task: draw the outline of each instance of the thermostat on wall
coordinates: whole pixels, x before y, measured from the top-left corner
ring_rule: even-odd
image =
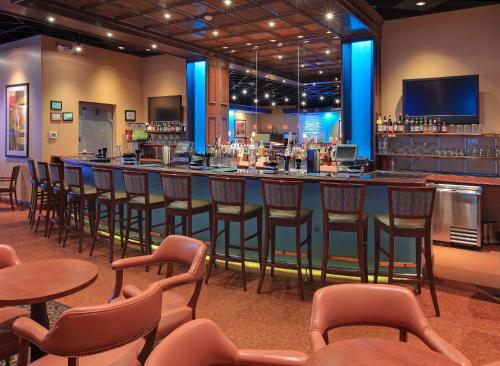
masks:
[[[54,140],[58,139],[58,132],[56,131],[49,131],[48,134],[48,138],[52,140]]]

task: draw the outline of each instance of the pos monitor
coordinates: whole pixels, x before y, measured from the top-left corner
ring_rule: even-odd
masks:
[[[335,161],[338,162],[344,163],[354,162],[357,158],[357,145],[351,144],[339,144],[336,148],[335,157]]]

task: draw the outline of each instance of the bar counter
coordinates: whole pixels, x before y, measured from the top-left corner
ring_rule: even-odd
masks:
[[[366,185],[365,211],[369,218],[368,241],[368,261],[369,269],[373,269],[373,253],[374,245],[373,222],[373,215],[377,213],[388,213],[387,185],[424,185],[429,182],[439,182],[479,184],[481,179],[486,179],[488,185],[500,185],[500,178],[493,178],[465,177],[444,175],[378,171],[371,173],[354,174],[350,173],[344,173],[322,172],[318,174],[304,175],[266,174],[261,171],[254,173],[250,172],[246,169],[239,169],[230,171],[223,169],[194,170],[187,167],[179,167],[173,168],[155,164],[126,165],[112,159],[110,163],[92,162],[88,160],[71,157],[62,158],[65,164],[82,166],[86,184],[93,185],[92,168],[97,167],[113,169],[118,190],[124,190],[121,170],[138,170],[148,172],[149,176],[150,193],[162,194],[159,172],[177,172],[188,173],[192,175],[192,193],[194,199],[210,199],[208,184],[208,177],[215,175],[234,176],[246,178],[246,203],[250,203],[262,205],[262,194],[260,184],[260,179],[301,179],[304,183],[302,198],[302,207],[313,209],[313,263],[316,268],[321,266],[322,245],[322,209],[319,185],[319,181],[362,183]],[[342,257],[357,257],[355,234],[334,232],[331,238],[330,251],[331,255]],[[400,262],[415,261],[415,248],[412,240],[405,238],[396,238],[396,260]],[[294,250],[295,242],[293,230],[279,228],[277,232],[277,249],[290,251]],[[193,218],[193,231],[208,226],[208,215],[198,215]],[[154,224],[163,222],[164,210],[157,210],[153,216]],[[235,244],[238,237],[236,225],[231,225],[231,242]],[[255,231],[256,222],[249,222],[245,227],[249,233]],[[357,267],[357,263],[342,263],[341,268],[348,268],[353,265]],[[209,233],[204,233],[197,238],[204,240],[209,240]],[[382,245],[387,244],[387,237],[382,233]],[[329,171],[333,167],[325,166]],[[334,265],[339,266],[340,262]]]

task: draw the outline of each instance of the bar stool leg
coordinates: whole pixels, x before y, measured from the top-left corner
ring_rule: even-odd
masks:
[[[124,208],[123,204],[119,204],[118,206],[119,210],[119,224],[120,240],[120,244],[123,249],[124,241],[124,224],[123,226],[124,220]]]
[[[394,270],[395,250],[395,239],[392,233],[390,233],[389,236],[389,264],[388,279],[388,283],[391,284],[393,279],[394,274]]]
[[[84,225],[85,207],[85,203],[83,198],[80,198],[78,202],[79,202],[79,221],[78,230],[80,234],[83,234],[84,230]],[[82,254],[83,242],[83,237],[80,236],[79,241],[79,247],[78,252]]]
[[[243,279],[243,288],[246,293],[246,282],[245,263],[245,243],[244,238],[245,238],[244,234],[245,226],[245,221],[243,220],[241,221],[240,222],[240,253],[241,267]]]
[[[415,238],[416,242],[416,271],[417,279],[418,283],[417,284],[415,290],[416,294],[421,294],[421,285],[419,282],[422,281],[422,260],[421,256],[422,256],[421,248],[422,242],[422,237],[417,237],[419,238]]]
[[[58,243],[61,244],[62,236],[65,225],[66,216],[65,197],[64,193],[59,193],[59,202],[58,223]]]
[[[41,192],[40,204],[38,212],[38,216],[36,221],[35,232],[35,234],[38,230],[39,225],[42,214],[44,203],[45,205],[45,192],[43,189]]]
[[[97,202],[96,211],[96,226],[98,229],[100,225],[101,213],[101,202]],[[89,251],[89,256],[92,256],[95,245],[98,238],[97,230],[96,230],[93,236],[90,252]],[[109,221],[109,216],[108,218],[108,223]],[[109,208],[108,211],[109,213]]]
[[[112,263],[113,261],[114,256],[115,228],[115,220],[116,210],[114,202],[112,202],[112,203],[108,205],[108,217],[109,245],[109,262]],[[98,225],[96,229],[98,230]]]
[[[364,246],[364,239],[363,230],[362,226],[358,226],[358,229],[356,234],[357,238],[358,263],[359,267],[360,275],[361,282],[368,282],[366,273],[364,251],[365,253]]]
[[[53,195],[50,190],[47,193],[47,199],[46,208],[45,213],[46,211],[45,221],[45,225],[44,236],[46,237],[48,236],[48,232],[50,220],[51,213],[52,207],[55,203],[54,202],[53,203],[54,199]]]
[[[269,248],[269,243],[271,239],[270,230],[270,225],[267,219],[265,223],[264,240],[264,246],[262,254],[262,259],[260,268],[259,279],[257,290],[257,293],[260,294],[266,270],[268,258]]]
[[[307,223],[307,252],[308,258],[309,276],[310,282],[313,283],[312,264],[312,221],[310,218]]]
[[[440,317],[440,311],[436,292],[435,285],[435,280],[433,274],[433,265],[431,249],[432,242],[431,240],[430,233],[428,233],[425,238],[424,248],[426,265],[427,275],[429,281],[429,285],[432,299],[435,311],[437,317]]]
[[[275,276],[274,275],[275,254],[275,250],[276,232],[276,228],[275,226],[271,224],[270,227],[270,231],[271,251],[271,277]]]
[[[366,281],[367,283],[369,282],[368,267],[368,224],[366,223],[363,230],[363,236],[364,240],[363,244],[364,254],[364,265],[366,277]]]
[[[378,282],[378,277],[380,261],[380,234],[381,234],[379,225],[375,222],[375,242],[374,263],[374,277],[373,282],[376,283]]]
[[[152,210],[148,208],[148,209],[145,210],[145,237],[146,253],[149,255],[153,254],[152,253],[152,240],[151,236],[152,226]],[[149,265],[146,265],[146,272],[149,272]]]
[[[144,245],[143,230],[143,215],[142,210],[138,209],[135,211],[137,212],[138,222],[139,240],[141,252],[142,254],[146,254]]]
[[[127,213],[126,224],[125,239],[124,246],[123,246],[121,258],[124,258],[126,253],[127,248],[129,239],[131,222],[131,211],[130,205],[127,205]]]
[[[230,253],[229,249],[230,233],[230,222],[228,221],[224,221],[224,229],[225,257],[225,268],[227,271],[228,267],[228,258]]]
[[[322,286],[326,286],[326,280],[327,268],[329,257],[329,237],[330,231],[327,225],[324,221],[323,226],[323,244],[322,263],[322,267],[321,278]]]
[[[187,220],[185,216],[183,216],[181,217],[182,227],[182,233],[185,237],[187,234]]]
[[[304,300],[304,292],[303,288],[302,271],[301,251],[300,238],[300,227],[301,226],[297,227],[295,231],[296,241],[296,254],[297,268],[298,282],[298,286],[300,294],[302,300]]]
[[[216,248],[217,231],[218,229],[217,221],[213,215],[210,215],[212,221],[210,233],[211,238],[210,239],[210,255],[208,269],[205,280],[205,284],[208,284],[208,281],[211,274],[212,268],[215,262]]]
[[[257,219],[257,235],[258,233],[257,240],[258,259],[259,265],[259,269],[261,268],[262,264],[262,235],[261,231],[262,227],[262,211],[258,214]]]

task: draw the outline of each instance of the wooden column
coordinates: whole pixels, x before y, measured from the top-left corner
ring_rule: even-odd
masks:
[[[207,93],[206,122],[206,144],[213,144],[216,136],[220,137],[222,142],[228,141],[228,123],[229,101],[229,73],[227,63],[221,60],[215,59],[207,59]]]

